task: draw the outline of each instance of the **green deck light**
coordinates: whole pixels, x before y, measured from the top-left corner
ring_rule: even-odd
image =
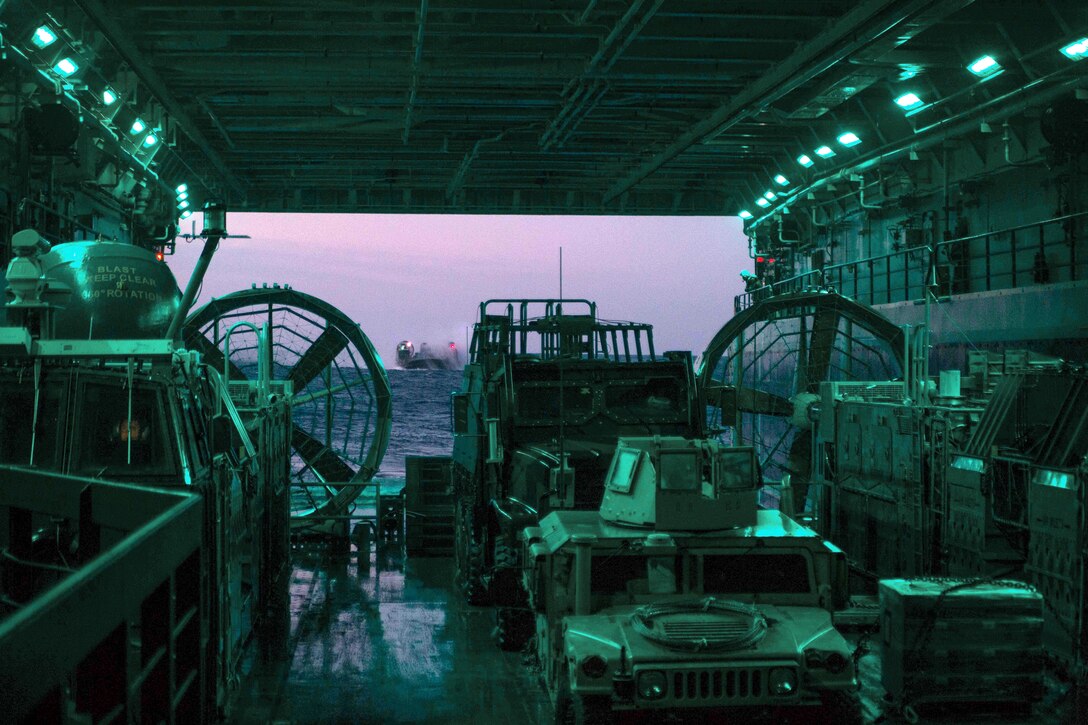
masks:
[[[185,191],[184,191],[177,194],[177,200],[179,201],[183,201],[189,198],[189,193]]]
[[[763,208],[769,207],[770,203],[766,198],[761,197],[756,200],[757,205]]]
[[[32,38],[32,44],[38,48],[43,49],[54,43],[57,39],[56,33],[47,26],[41,26],[36,29]]]
[[[74,74],[79,68],[79,66],[72,58],[64,57],[53,66],[53,70],[61,76],[66,78]]]
[[[742,210],[739,212],[739,216],[743,219],[751,219],[753,215],[748,211],[746,210]]]
[[[896,104],[905,110],[912,110],[925,104],[918,95],[912,92],[908,92],[901,95],[894,100]]]
[[[190,205],[190,202],[186,200],[182,200],[177,204],[177,208],[181,210],[187,209]]]
[[[812,159],[806,154],[803,154],[797,157],[797,162],[801,165],[806,168],[811,167],[814,163]]]
[[[837,137],[838,142],[844,146],[849,147],[855,146],[861,142],[861,139],[854,132],[845,132]]]
[[[141,119],[137,118],[133,123],[130,129],[130,133],[133,135],[139,134],[146,130],[146,125]]]
[[[158,139],[156,135],[152,133],[148,133],[144,138],[143,145],[146,149],[154,146],[158,143]]]
[[[815,152],[817,155],[823,158],[829,158],[834,156],[835,152],[828,146],[824,145],[816,149]]]
[[[1071,60],[1077,61],[1088,56],[1088,38],[1081,38],[1076,41],[1062,48],[1061,53]]]
[[[192,216],[192,211],[190,210],[185,210],[181,212],[180,217],[182,220],[187,219],[191,216]]]
[[[783,174],[779,174],[774,177],[774,181],[778,184],[782,186],[789,186],[789,181]]]
[[[967,69],[973,74],[981,78],[991,77],[1002,70],[1001,66],[991,55],[985,55],[977,59],[967,66]]]
[[[188,191],[188,187],[186,183],[180,183],[176,188],[176,193],[180,195],[185,193]]]
[[[116,93],[111,87],[107,87],[102,91],[101,98],[103,105],[109,106],[115,103],[119,99]]]
[[[764,192],[763,197],[769,201],[773,201],[778,195],[774,192],[769,190]]]

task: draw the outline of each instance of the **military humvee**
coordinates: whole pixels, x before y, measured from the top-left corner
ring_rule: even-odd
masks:
[[[819,704],[824,696],[855,687],[852,649],[832,624],[831,612],[846,601],[846,561],[842,552],[810,530],[775,510],[756,510],[757,468],[752,448],[729,448],[715,441],[667,437],[621,438],[606,477],[606,488],[600,511],[554,511],[523,533],[523,582],[536,623],[536,650],[560,722],[600,722],[616,712],[696,708],[762,707]]]

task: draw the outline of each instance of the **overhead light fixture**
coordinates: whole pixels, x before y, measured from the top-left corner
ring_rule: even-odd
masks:
[[[900,72],[897,79],[900,81],[905,81],[915,77],[921,73],[923,69],[922,65],[907,63],[899,64]]]
[[[835,155],[835,152],[828,146],[824,145],[816,149],[815,152],[817,155],[823,158],[829,158]]]
[[[774,181],[778,184],[782,186],[789,186],[789,181],[783,174],[779,174],[774,177]]]
[[[1002,70],[1001,66],[991,55],[985,55],[968,64],[967,68],[971,73],[981,78],[991,77]]]
[[[111,87],[107,87],[102,91],[101,98],[103,105],[110,106],[114,104],[118,99],[116,92]]]
[[[761,197],[756,200],[757,205],[763,208],[769,207],[770,203],[766,198]]]
[[[159,140],[157,136],[153,133],[148,133],[145,137],[143,141],[143,147],[148,148],[155,146]]]
[[[905,110],[912,110],[925,104],[918,95],[912,92],[908,92],[898,96],[895,100],[896,104]]]
[[[177,200],[179,201],[183,201],[189,198],[189,193],[184,191],[177,194]]]
[[[746,210],[741,210],[739,213],[740,218],[745,219],[751,219],[753,215],[748,211]]]
[[[778,195],[774,192],[769,190],[764,192],[763,197],[769,201],[773,201]]]
[[[146,125],[141,119],[137,118],[133,123],[130,129],[130,134],[135,135],[140,134],[146,130]]]
[[[55,32],[47,26],[40,26],[35,31],[30,42],[39,49],[43,49],[53,44],[57,39]]]
[[[61,76],[66,78],[74,74],[79,69],[79,65],[72,59],[68,57],[64,57],[53,66],[53,70]]]
[[[849,147],[855,146],[861,142],[861,139],[853,132],[848,131],[842,134],[837,137],[838,142],[844,146]]]
[[[180,210],[188,209],[190,202],[186,200],[180,200],[176,207]]]
[[[1076,61],[1088,56],[1088,38],[1080,38],[1080,39],[1062,48],[1060,52],[1071,60]]]
[[[181,220],[188,219],[191,215],[192,217],[192,211],[187,209],[183,211],[182,211],[180,215]]]
[[[188,187],[186,183],[180,183],[176,188],[176,193],[180,195],[185,193],[188,191]]]
[[[797,157],[797,162],[801,165],[806,168],[811,167],[814,163],[812,159],[806,154],[803,154]]]

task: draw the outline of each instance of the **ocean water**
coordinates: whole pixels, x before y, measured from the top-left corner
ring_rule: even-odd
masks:
[[[405,456],[448,456],[452,450],[451,413],[451,393],[459,389],[462,375],[461,370],[407,370],[393,369],[388,371],[393,400],[393,420],[389,444],[381,463],[378,476],[382,481],[383,494],[388,489],[399,490],[405,480]]]

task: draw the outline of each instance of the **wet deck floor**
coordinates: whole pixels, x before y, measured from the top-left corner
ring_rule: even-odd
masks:
[[[278,636],[266,637],[254,651],[226,717],[230,722],[253,723],[552,723],[553,710],[530,660],[521,654],[500,651],[492,639],[493,610],[467,605],[453,587],[453,564],[449,558],[405,558],[397,546],[383,547],[361,559],[354,545],[346,553],[317,540],[296,545],[288,598]],[[1020,717],[976,705],[926,722],[1070,723],[1067,691],[1051,683],[1046,701]],[[856,715],[862,722],[904,722],[901,715],[883,710],[877,641],[859,664],[862,686]],[[770,713],[753,719],[762,722],[810,722],[810,717],[793,713],[786,718]],[[721,714],[704,713],[697,721],[725,722]],[[672,718],[655,716],[647,720],[656,724]],[[751,714],[729,722],[752,722]]]
[[[271,646],[250,664],[228,718],[232,722],[456,723],[551,722],[552,708],[535,675],[523,663],[521,654],[501,652],[491,640],[493,610],[468,606],[452,587],[452,561],[447,558],[416,558],[407,562],[399,551],[384,548],[361,560],[353,544],[350,554],[338,553],[321,543],[309,542],[297,546],[289,595],[289,619],[282,647]]]

